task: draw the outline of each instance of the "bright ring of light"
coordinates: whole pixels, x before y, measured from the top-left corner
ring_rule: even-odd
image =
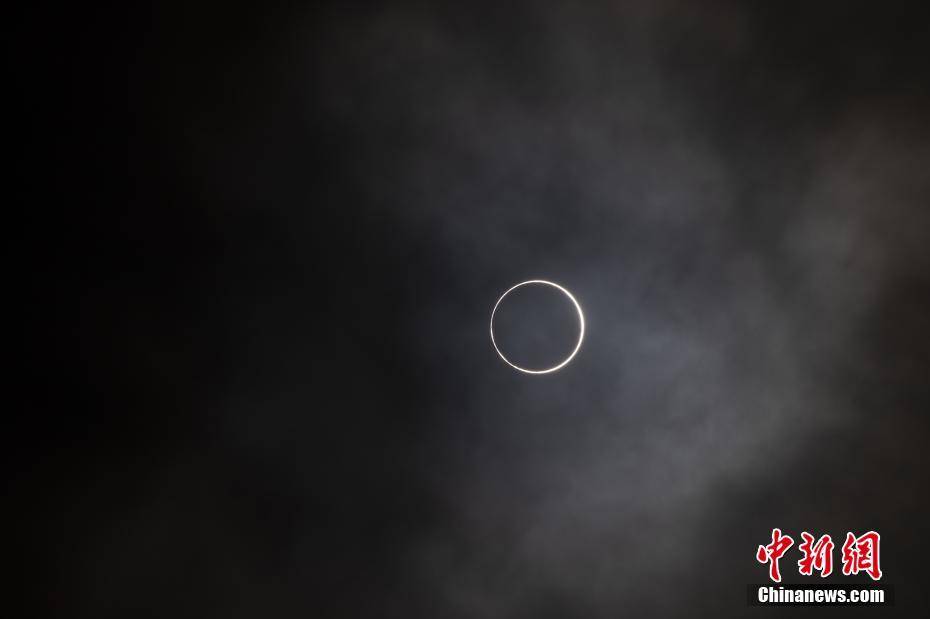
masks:
[[[497,300],[492,311],[490,325],[490,333],[492,344],[498,355],[509,365],[518,371],[530,374],[547,374],[558,370],[568,364],[577,353],[581,346],[583,340],[585,329],[584,317],[580,305],[571,293],[560,285],[544,280],[529,280],[517,284],[509,289]],[[532,284],[540,284],[554,287],[568,297],[577,311],[580,329],[577,342],[571,353],[557,365],[546,369],[538,370],[527,369],[519,366],[508,360],[498,347],[495,340],[494,331],[494,318],[499,305],[508,294],[520,287]]]

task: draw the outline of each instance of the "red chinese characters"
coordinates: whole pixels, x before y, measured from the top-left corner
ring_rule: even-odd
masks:
[[[769,567],[770,577],[773,582],[781,582],[781,575],[779,569],[779,560],[793,544],[794,540],[789,536],[783,536],[780,529],[776,528],[772,532],[772,540],[770,544],[766,546],[759,545],[756,557],[759,562],[764,564],[769,562]]]
[[[880,567],[879,554],[880,535],[874,531],[870,531],[857,538],[851,531],[847,533],[846,540],[842,548],[842,554],[843,564],[842,571],[844,575],[852,575],[864,571],[874,580],[879,580],[882,575]]]
[[[876,582],[882,578],[880,563],[880,535],[874,531],[870,531],[858,537],[853,532],[848,532],[842,548],[842,573],[847,576],[865,572]],[[826,577],[833,573],[833,552],[835,545],[830,535],[822,535],[819,539],[805,530],[801,535],[802,542],[797,546],[802,556],[797,562],[800,575],[811,576],[816,569],[822,577]],[[783,535],[781,529],[773,528],[769,545],[759,546],[755,557],[759,563],[768,564],[770,580],[781,583],[781,575],[779,561],[795,542],[789,535]]]
[[[824,535],[814,543],[815,537],[807,532],[802,532],[801,536],[803,540],[798,549],[803,553],[803,557],[798,561],[800,575],[812,575],[814,568],[820,572],[821,577],[827,577],[833,571],[832,554],[834,543],[829,535]]]

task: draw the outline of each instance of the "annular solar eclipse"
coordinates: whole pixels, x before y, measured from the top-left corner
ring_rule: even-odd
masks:
[[[511,367],[521,372],[529,374],[546,374],[554,372],[566,366],[577,354],[583,342],[585,327],[584,315],[578,302],[568,290],[558,284],[544,280],[527,280],[514,285],[503,293],[495,304],[491,314],[490,327],[490,334],[492,345],[499,356]],[[570,353],[556,365],[543,368],[532,368],[522,367],[511,361],[500,348],[495,337],[495,316],[502,301],[511,293],[519,288],[533,285],[553,287],[563,294],[570,300],[576,311],[578,320],[578,334],[576,343]]]

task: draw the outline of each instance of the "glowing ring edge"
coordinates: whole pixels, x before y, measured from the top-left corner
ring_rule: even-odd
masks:
[[[499,356],[509,365],[520,372],[537,375],[555,372],[569,363],[579,351],[583,341],[585,330],[584,316],[579,303],[569,291],[556,283],[545,280],[536,279],[518,283],[504,292],[494,305],[490,321],[490,335],[493,347]],[[544,284],[555,288],[564,294],[574,305],[578,315],[580,329],[577,343],[571,353],[558,365],[542,370],[532,370],[523,368],[513,363],[501,352],[496,343],[493,326],[494,318],[499,305],[508,294],[518,288],[530,284]]]

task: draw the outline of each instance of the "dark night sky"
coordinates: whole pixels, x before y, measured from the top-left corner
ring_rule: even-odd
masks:
[[[880,531],[884,582],[896,587],[897,608],[858,611],[870,615],[918,616],[928,611],[930,449],[930,29],[916,2],[660,2],[385,3],[288,5],[29,8],[10,14],[11,200],[25,214],[8,247],[26,290],[22,388],[29,397],[6,434],[15,563],[34,614],[75,617],[746,617],[746,585],[767,577],[754,552],[776,526],[793,535]],[[568,286],[585,309],[589,332],[577,359],[558,373],[537,377],[515,373],[493,353],[487,330],[491,306],[508,286],[535,277]],[[781,562],[788,581],[814,582],[797,576],[795,549]],[[820,609],[783,613],[838,617],[842,609]],[[541,325],[547,315],[534,312],[523,326]],[[868,582],[835,574],[834,582]]]

